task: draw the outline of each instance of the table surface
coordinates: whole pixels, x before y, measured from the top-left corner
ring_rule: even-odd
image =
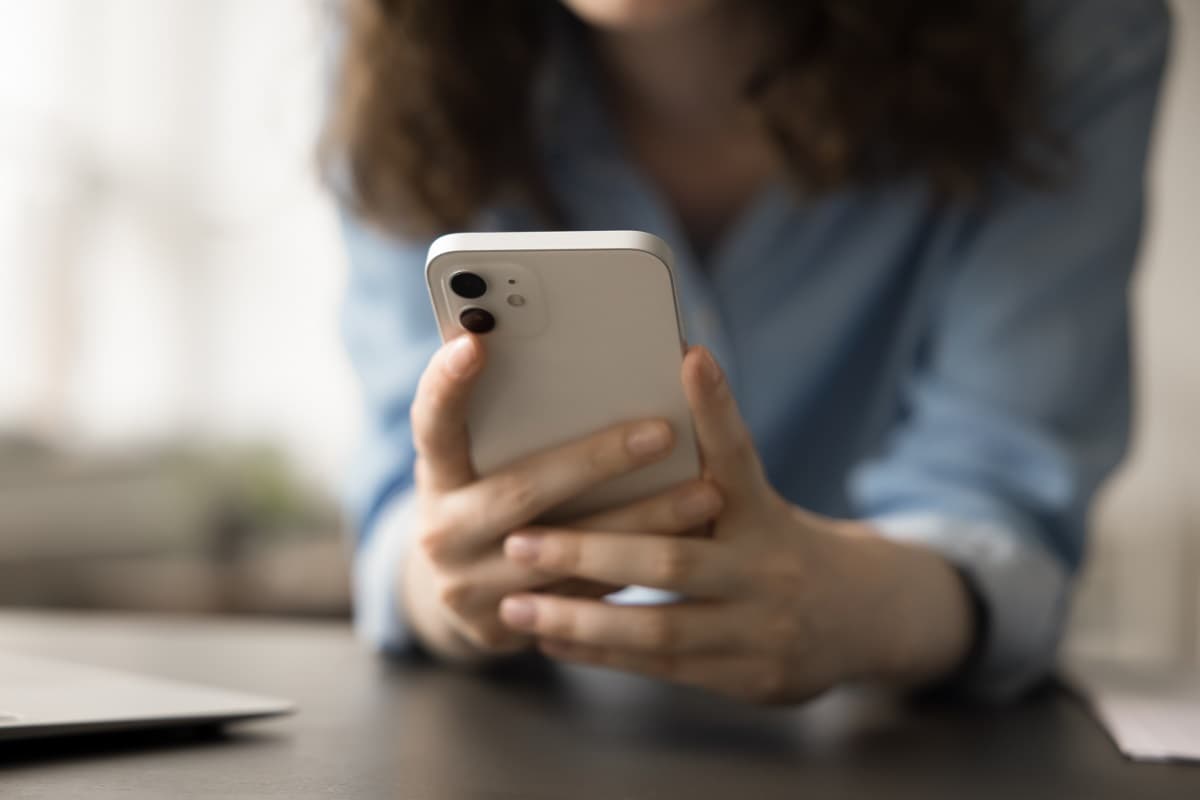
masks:
[[[839,691],[799,709],[754,708],[620,674],[529,663],[488,675],[466,674],[426,664],[387,662],[363,650],[343,624],[127,616],[0,612],[0,647],[292,698],[301,706],[297,716],[242,725],[218,736],[143,734],[0,745],[0,798],[274,797],[498,798],[530,800],[633,800],[643,798],[962,797],[1200,798],[1200,768],[1127,762],[1071,696],[1053,687],[1009,709],[973,709],[946,703],[915,703],[868,691]]]

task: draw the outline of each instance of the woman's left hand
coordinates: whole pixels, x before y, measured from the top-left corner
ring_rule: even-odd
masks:
[[[628,606],[543,593],[524,593],[504,598],[500,616],[511,628],[537,636],[541,650],[552,658],[629,670],[760,702],[798,702],[846,680],[877,679],[906,685],[932,681],[952,670],[965,654],[972,634],[968,596],[955,570],[931,550],[884,540],[863,524],[821,517],[790,505],[772,489],[722,373],[706,349],[692,348],[684,359],[683,378],[708,479],[721,489],[725,504],[709,539],[584,531],[567,528],[527,528],[508,536],[504,550],[509,558],[542,571],[617,585],[649,586],[681,593],[685,600],[660,606]]]

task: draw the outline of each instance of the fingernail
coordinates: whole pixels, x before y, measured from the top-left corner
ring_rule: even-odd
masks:
[[[540,551],[540,537],[516,534],[506,538],[504,550],[507,556],[516,561],[526,563],[536,562]]]
[[[710,352],[706,349],[703,349],[701,362],[702,372],[702,376],[710,387],[715,387],[720,384],[723,379],[723,373]]]
[[[716,493],[712,488],[705,486],[697,486],[686,493],[679,502],[678,509],[686,519],[695,520],[707,518],[717,510],[720,500]]]
[[[523,597],[507,597],[501,602],[500,615],[502,620],[511,627],[522,630],[532,629],[536,620],[536,609],[533,601]]]
[[[669,426],[662,422],[650,422],[641,424],[634,429],[626,438],[626,446],[630,453],[637,457],[648,457],[656,455],[667,449],[671,440],[671,431]]]
[[[477,348],[472,338],[464,335],[457,338],[450,346],[445,362],[447,370],[453,377],[464,378],[469,376],[477,363]]]

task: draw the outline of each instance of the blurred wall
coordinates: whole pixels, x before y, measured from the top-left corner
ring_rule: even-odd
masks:
[[[1175,21],[1172,64],[1157,131],[1151,179],[1152,207],[1136,293],[1139,404],[1136,441],[1128,463],[1096,509],[1091,568],[1078,604],[1074,647],[1116,654],[1129,659],[1200,662],[1200,428],[1200,333],[1196,330],[1200,297],[1200,1],[1176,0],[1172,5]]]

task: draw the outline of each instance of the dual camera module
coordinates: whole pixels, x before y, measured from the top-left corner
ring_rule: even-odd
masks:
[[[449,283],[450,289],[458,296],[468,300],[475,300],[484,296],[488,290],[488,283],[481,275],[468,271],[459,271],[452,276]],[[468,331],[478,334],[484,334],[493,330],[497,323],[495,316],[484,308],[470,306],[463,309],[459,316],[459,323]],[[510,294],[507,299],[509,305],[518,307],[525,304],[525,298],[518,294]],[[509,283],[516,283],[515,279],[509,279]]]

